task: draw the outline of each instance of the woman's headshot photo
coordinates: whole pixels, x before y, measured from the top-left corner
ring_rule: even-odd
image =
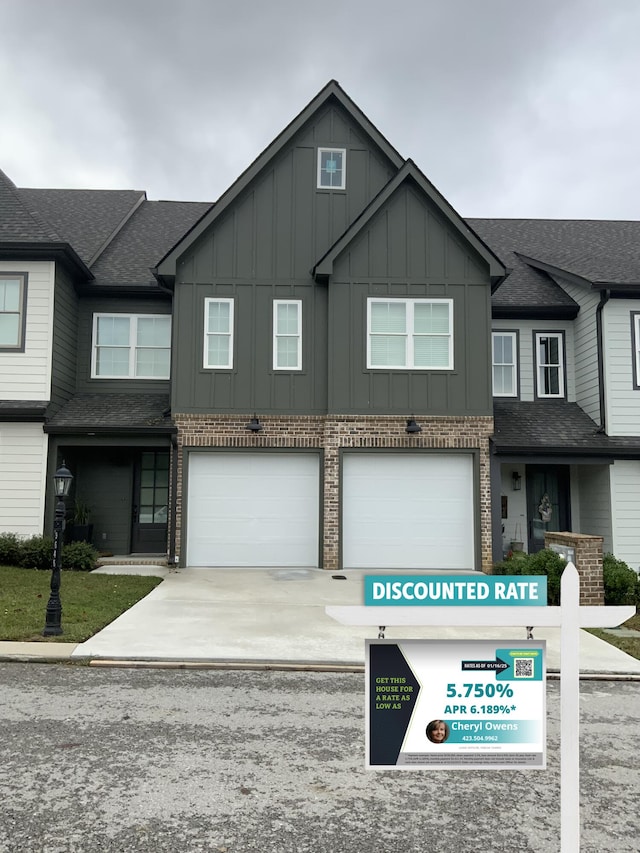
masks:
[[[443,720],[438,719],[430,721],[426,729],[426,734],[428,739],[432,742],[438,744],[444,743],[449,736],[449,727]]]

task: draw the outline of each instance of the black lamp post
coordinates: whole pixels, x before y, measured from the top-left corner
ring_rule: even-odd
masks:
[[[62,634],[61,620],[62,610],[59,592],[60,588],[61,568],[62,536],[65,526],[65,515],[66,511],[65,500],[69,493],[73,476],[66,466],[63,459],[62,466],[54,473],[54,489],[56,500],[54,523],[53,551],[52,564],[51,591],[46,610],[46,621],[42,636],[50,636]]]

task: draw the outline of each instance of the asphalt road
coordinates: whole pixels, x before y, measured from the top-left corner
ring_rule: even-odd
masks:
[[[548,770],[523,771],[368,771],[364,769],[364,680],[362,675],[318,673],[102,669],[79,666],[0,663],[0,852],[5,853],[97,853],[116,851],[246,853],[425,853],[559,852],[559,682],[548,684]],[[581,686],[581,797],[583,813],[582,852],[640,851],[640,683],[583,682]]]

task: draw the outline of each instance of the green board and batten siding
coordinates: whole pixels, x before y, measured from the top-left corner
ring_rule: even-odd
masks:
[[[397,168],[338,105],[332,105],[316,114],[286,147],[276,155],[178,260],[176,270],[172,410],[177,412],[344,413],[424,413],[458,415],[490,415],[492,410],[490,363],[490,279],[487,263],[468,245],[460,233],[419,190],[403,184],[337,259],[328,283],[315,283],[310,271],[397,173]],[[454,371],[367,371],[366,366],[366,296],[451,297],[454,301]],[[303,369],[299,372],[272,371],[272,303],[275,298],[303,300]],[[234,369],[210,370],[203,368],[204,299],[208,297],[232,297],[235,301]],[[317,148],[346,148],[346,191],[317,190]]]
[[[329,394],[329,411],[344,413],[369,412],[470,416],[492,414],[490,335],[490,283],[487,265],[463,240],[460,235],[425,198],[409,185],[402,185],[350,246],[337,258],[329,288],[330,369]],[[371,296],[449,298],[454,302],[454,369],[450,371],[366,370],[367,297]]]
[[[327,411],[327,287],[315,283],[309,271],[395,173],[395,167],[337,105],[333,104],[320,111],[244,190],[220,219],[178,261],[174,313],[175,336],[172,410],[182,412],[225,412],[322,413]],[[203,369],[204,298],[216,296],[235,298],[234,368],[230,371]],[[272,299],[302,299],[303,363],[299,373],[272,370]],[[317,147],[333,147],[347,149],[347,190],[341,191],[317,190]]]

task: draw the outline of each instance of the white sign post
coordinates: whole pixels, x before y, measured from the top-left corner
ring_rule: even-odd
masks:
[[[427,626],[482,626],[486,627],[547,626],[560,627],[561,671],[561,853],[579,853],[580,837],[579,792],[579,628],[614,627],[635,615],[634,606],[579,606],[579,575],[573,563],[569,563],[564,570],[561,581],[561,603],[560,607],[540,606],[428,606],[370,606],[360,605],[328,606],[324,609],[328,616],[344,625],[369,627],[378,626],[410,627]]]

